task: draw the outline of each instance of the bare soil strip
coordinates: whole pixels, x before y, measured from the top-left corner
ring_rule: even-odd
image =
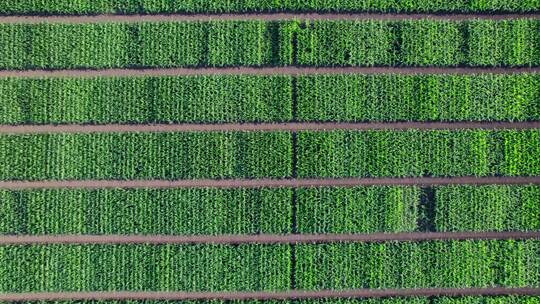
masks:
[[[191,21],[230,20],[263,20],[267,21],[290,20],[355,20],[364,19],[387,20],[416,20],[420,19],[443,20],[451,20],[456,21],[474,19],[484,19],[495,20],[525,18],[540,18],[540,14],[536,13],[527,13],[517,14],[513,13],[503,14],[488,14],[484,13],[470,14],[409,14],[387,13],[277,13],[241,13],[219,14],[160,14],[138,15],[116,15],[112,14],[76,16],[4,16],[0,17],[0,23],[22,23],[31,24],[47,22],[62,23],[91,23],[124,22]]]
[[[512,295],[540,295],[540,288],[514,288],[492,287],[490,288],[468,288],[464,289],[456,288],[401,289],[364,289],[342,290],[326,290],[312,291],[296,290],[272,292],[259,291],[249,292],[172,292],[150,291],[85,292],[47,292],[25,293],[0,293],[0,301],[50,301],[73,300],[210,300],[214,299],[225,300],[276,300],[322,298],[370,298],[393,297],[467,296],[489,296]]]
[[[448,185],[465,184],[478,185],[501,184],[540,184],[540,176],[522,177],[426,177],[392,178],[331,178],[281,179],[204,179],[182,180],[55,180],[33,181],[0,181],[0,189],[16,190],[29,189],[57,189],[61,188],[72,189],[139,188],[254,188],[270,188],[289,187],[293,188],[308,187],[349,187],[369,185]]]
[[[20,77],[31,78],[54,77],[99,77],[156,76],[184,76],[207,75],[274,75],[278,74],[289,75],[344,74],[399,74],[403,75],[426,74],[482,74],[486,73],[495,74],[540,73],[540,67],[314,67],[286,66],[284,67],[198,67],[176,68],[136,68],[114,69],[81,69],[47,70],[40,69],[36,70],[0,70],[0,77]]]
[[[140,132],[175,132],[198,131],[291,131],[293,132],[307,130],[315,131],[332,130],[385,130],[389,129],[394,130],[416,129],[423,130],[435,130],[482,129],[531,129],[540,128],[540,121],[516,122],[472,122],[371,122],[349,123],[327,122],[255,123],[234,123],[212,124],[115,124],[93,125],[70,124],[60,125],[0,125],[0,134],[32,134],[55,133],[111,133]]]
[[[348,242],[418,241],[441,240],[475,240],[498,239],[540,239],[540,231],[527,232],[512,231],[508,232],[423,232],[389,233],[349,234],[287,234],[283,235],[271,234],[245,235],[0,235],[0,245],[49,244],[242,244],[246,243],[267,244],[325,243]]]

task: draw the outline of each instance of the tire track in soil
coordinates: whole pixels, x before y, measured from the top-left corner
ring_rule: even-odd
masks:
[[[275,188],[288,187],[292,188],[311,187],[349,187],[375,185],[456,185],[464,184],[477,185],[490,185],[494,184],[517,185],[540,184],[540,176],[520,177],[510,177],[506,176],[496,177],[477,177],[467,176],[465,177],[436,177],[380,178],[310,178],[294,179],[290,178],[278,179],[210,179],[178,180],[55,180],[21,181],[14,180],[8,181],[0,181],[0,189],[14,190],[31,189],[75,189],[140,188],[153,188],[157,189],[170,188]]]
[[[246,244],[250,243],[257,244],[285,244],[314,243],[359,242],[379,242],[392,241],[411,242],[441,240],[495,240],[518,239],[540,239],[540,231],[531,231],[527,232],[517,231],[510,231],[506,232],[422,232],[388,233],[348,234],[286,234],[282,235],[274,234],[228,235],[0,235],[0,245],[53,244]]]
[[[203,21],[224,20],[228,21],[239,20],[259,20],[268,21],[291,20],[364,20],[368,19],[377,20],[423,20],[421,19],[459,21],[472,19],[493,20],[533,18],[540,18],[540,14],[536,12],[526,13],[459,13],[455,14],[447,13],[438,14],[434,13],[308,13],[276,12],[274,13],[243,13],[207,14],[203,13],[193,14],[139,14],[129,15],[111,14],[89,15],[52,15],[48,16],[26,15],[0,16],[0,23],[6,24],[13,23],[23,23],[28,24],[45,23],[69,23],[73,24],[86,23],[131,22],[149,22],[172,21]]]
[[[351,130],[403,130],[407,129],[430,130],[486,129],[533,129],[540,128],[540,121],[512,122],[474,122],[468,121],[466,122],[361,122],[357,123],[339,122],[301,122],[279,123],[241,123],[195,124],[114,124],[92,125],[88,124],[34,125],[0,125],[0,134],[31,134],[54,133],[106,133],[145,132],[174,132],[197,131],[289,131],[294,132],[298,131]]]
[[[316,291],[294,290],[273,292],[269,291],[237,292],[174,292],[146,291],[78,292],[46,292],[24,293],[6,293],[0,294],[0,301],[20,302],[25,301],[84,300],[210,300],[214,299],[223,300],[276,300],[322,298],[363,298],[400,297],[423,297],[446,296],[489,296],[512,295],[540,295],[540,288],[515,288],[492,287],[488,288],[438,288],[416,289],[364,289],[342,290],[320,290]]]
[[[50,70],[44,69],[22,70],[0,70],[0,77],[22,77],[29,78],[52,77],[116,77],[139,76],[184,76],[207,75],[289,75],[293,76],[304,75],[331,74],[396,74],[405,75],[428,74],[483,74],[488,73],[495,74],[540,73],[540,67],[411,67],[362,67],[358,66],[326,67],[315,67],[291,66],[273,67],[269,66],[253,67],[244,66],[242,67],[195,67],[173,68],[122,68],[100,69],[66,69]]]

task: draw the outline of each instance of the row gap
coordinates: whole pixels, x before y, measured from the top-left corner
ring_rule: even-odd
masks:
[[[420,201],[418,209],[418,219],[417,226],[419,231],[424,232],[436,232],[435,221],[435,210],[436,206],[435,197],[435,188],[432,186],[425,186],[420,188]]]

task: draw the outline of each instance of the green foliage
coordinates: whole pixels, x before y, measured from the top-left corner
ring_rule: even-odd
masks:
[[[349,12],[362,12],[366,11],[371,12],[484,12],[497,11],[501,12],[506,11],[532,11],[540,9],[540,3],[536,0],[526,0],[522,1],[518,0],[469,0],[448,0],[444,1],[422,0],[411,1],[403,0],[314,0],[310,1],[284,1],[288,7],[305,10],[322,11]],[[293,3],[301,3],[293,6]]]
[[[502,185],[479,186],[459,185],[434,187],[433,213],[425,214],[421,207],[421,189],[415,186],[386,186],[328,187],[262,189],[215,189],[211,188],[167,189],[85,189],[1,190],[0,195],[0,234],[151,234],[184,235],[255,234],[261,233],[278,234],[292,233],[292,195],[296,195],[296,228],[298,233],[359,233],[424,231],[421,220],[434,224],[433,231],[540,231],[540,186]]]
[[[189,188],[187,189],[99,189],[95,190],[69,189],[22,190],[16,191],[0,190],[0,234],[168,234],[179,235],[204,234],[208,235],[227,234],[255,234],[259,233],[280,234],[291,232],[291,202],[292,188],[268,189],[241,189]]]
[[[32,0],[4,0],[0,6],[0,14],[87,14],[120,13],[126,14],[149,13],[198,13],[211,12],[215,13],[240,12],[304,11],[309,12],[519,12],[536,11],[540,9],[540,2],[536,0],[473,0],[469,1],[461,0],[440,1],[426,0],[417,1],[395,0],[322,0],[303,1],[287,0],[278,1],[268,0],[193,0],[189,1],[171,0],[125,0],[121,1],[109,0],[50,0],[46,1]]]
[[[60,23],[20,24],[0,24],[0,69],[36,69],[167,67],[232,66],[275,66],[295,64],[313,66],[351,65],[356,66],[534,66],[540,65],[540,50],[538,25],[540,21],[535,19],[516,19],[499,21],[485,20],[461,21],[427,20],[362,20],[270,21],[256,20],[234,21],[208,21],[64,24]],[[293,46],[295,34],[297,38],[296,54]]]
[[[466,42],[460,23],[448,21],[440,21],[434,22],[426,20],[414,21],[404,21],[397,26],[397,38],[400,43],[394,50],[399,52],[395,60],[400,65],[413,66],[411,65],[426,66],[456,66],[462,63],[467,64],[466,54],[461,49]]]
[[[290,76],[213,75],[209,76],[164,77],[105,77],[83,78],[8,78],[0,79],[0,122],[4,124],[83,123],[133,123],[226,122],[263,122],[286,121],[292,119],[292,80]]]
[[[339,65],[354,66],[458,66],[536,66],[540,64],[540,50],[538,25],[540,21],[536,19],[520,19],[496,21],[488,20],[458,21],[430,20],[418,20],[389,21],[373,20],[347,20],[331,21],[325,20],[307,21],[304,29],[298,31],[298,63],[302,65],[329,66]]]
[[[130,64],[147,67],[203,66],[266,65],[272,63],[272,30],[276,30],[273,22],[266,22],[258,20],[251,21],[163,22],[153,22],[139,23],[133,27],[137,34],[132,36],[134,46],[129,49],[139,53],[140,58],[139,62],[130,62]]]
[[[285,177],[291,175],[291,135],[287,132],[165,132],[161,133],[110,133],[62,134],[0,135],[0,180],[30,180],[103,179],[168,179]]]
[[[540,134],[538,128],[528,130],[406,130],[326,131],[303,131],[298,133],[297,166],[298,177],[374,177],[437,176],[493,176],[497,175],[514,176],[531,176],[540,175]]]
[[[169,245],[35,245],[17,246],[13,245],[0,247],[0,292],[69,291],[108,291],[121,290],[144,291],[239,291],[266,290],[285,290],[289,288],[290,280],[290,246],[286,245]]]
[[[420,192],[418,187],[400,187],[375,186],[371,187],[337,188],[299,188],[296,193],[297,199],[297,217],[298,233],[360,233],[383,232],[400,232],[415,231],[417,227],[417,208]]]
[[[0,122],[5,124],[82,123],[139,123],[222,122],[279,122],[292,120],[292,102],[293,78],[297,95],[297,120],[302,121],[523,121],[540,120],[540,79],[537,74],[498,75],[494,74],[472,75],[350,75],[263,76],[241,75],[225,75],[170,77],[105,77],[83,78],[0,78]]]
[[[477,66],[520,66],[537,65],[540,61],[540,19],[524,19],[522,20],[500,20],[502,21],[473,20],[468,23],[469,43],[468,47],[470,64]]]
[[[105,77],[83,78],[0,78],[0,122],[5,124],[84,123],[117,123],[280,122],[292,120],[292,100],[293,82],[297,93],[297,120],[302,121],[517,121],[540,120],[540,77],[536,74],[523,74],[501,75],[492,74],[472,75],[378,75],[349,74],[343,75],[265,76],[239,75],[186,76],[182,77]]]
[[[349,74],[347,75],[306,75],[297,77],[297,116],[300,121],[471,121],[517,121],[540,120],[540,77],[536,74],[523,74],[501,75],[492,74],[468,75],[376,75]]]
[[[318,121],[540,121],[540,80],[537,74],[506,75],[325,75],[273,76],[225,75],[173,77],[0,78],[0,124],[219,123]],[[384,242],[277,245],[248,244],[232,245],[73,245],[0,245],[0,292],[83,291],[267,291],[296,289],[411,288],[540,287],[540,240],[471,240],[467,241]],[[440,130],[298,131],[297,159],[293,159],[292,132],[189,132],[61,134],[0,134],[0,180],[112,180],[274,178],[300,178],[465,176],[540,176],[540,130]],[[0,24],[0,69],[72,69],[275,66],[540,66],[540,19],[476,20],[463,21],[425,20],[212,21]],[[388,186],[251,189],[57,189],[0,191],[0,234],[148,234],[182,235],[409,232],[422,230],[424,220],[432,222],[434,231],[540,231],[540,186],[497,185],[483,186],[433,186],[427,190],[414,186]],[[325,12],[539,12],[540,0],[452,0],[448,1],[372,0],[208,0],[50,0],[4,0],[0,5],[0,14],[140,14],[302,11]],[[450,304],[540,303],[539,297],[495,297],[290,300],[286,304]],[[427,203],[434,208],[425,213],[426,190],[434,193]],[[104,304],[141,303],[137,301],[96,301]],[[234,304],[259,304],[263,301],[235,301]]]
[[[311,290],[317,289],[394,288],[463,288],[500,286],[505,287],[540,287],[540,259],[536,258],[540,253],[540,242],[536,240],[519,241],[513,240],[494,240],[492,241],[436,241],[418,242],[351,243],[307,245],[297,245],[295,250],[296,260],[295,278],[297,288]]]
[[[247,65],[256,66],[273,64],[280,65],[279,50],[272,44],[285,45],[273,39],[279,33],[279,23],[256,20],[248,21],[202,21],[168,22],[66,24],[58,23],[20,24],[0,24],[0,54],[5,55],[0,60],[0,68],[9,69],[29,69],[36,68],[51,69],[76,68],[182,67]],[[17,56],[7,55],[9,51]]]
[[[43,23],[41,24],[4,24],[0,27],[12,27],[15,32],[23,32],[23,40],[16,47],[21,48],[26,52],[25,61],[22,66],[11,67],[0,63],[0,67],[25,69],[40,68],[50,69],[69,68],[105,68],[134,65],[130,58],[133,50],[129,49],[130,39],[130,31],[131,26],[125,23],[114,24],[103,24],[99,23],[87,24],[79,24]]]
[[[438,232],[455,231],[540,231],[540,187],[533,185],[526,186],[516,185],[490,185],[486,186],[452,185],[433,187],[434,195],[429,202],[421,202],[422,192],[420,188],[415,186],[360,186],[348,188],[340,187],[317,187],[296,189],[296,225],[299,233],[356,233],[424,231],[428,228]],[[433,206],[433,210],[426,212],[422,207],[424,203]],[[432,227],[424,227],[423,222],[432,223]]]
[[[437,231],[479,231],[540,230],[540,187],[533,185],[526,186],[510,185],[498,185],[476,186],[461,185],[459,186],[443,186],[435,187],[435,224]]]
[[[362,66],[385,65],[393,65],[396,61],[393,54],[393,44],[395,39],[390,22],[377,20],[361,21],[338,21],[317,20],[313,21],[306,21],[303,29],[298,30],[297,39],[297,55],[298,65],[312,65],[316,66],[337,65],[358,65]]]

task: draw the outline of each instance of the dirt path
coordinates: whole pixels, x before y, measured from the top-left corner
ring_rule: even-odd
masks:
[[[258,291],[250,292],[170,292],[148,291],[132,292],[128,291],[108,292],[46,292],[24,293],[0,293],[0,301],[43,301],[66,300],[188,300],[209,300],[213,299],[230,300],[247,300],[251,299],[266,300],[274,299],[279,300],[318,298],[353,298],[370,297],[374,298],[383,297],[411,297],[418,296],[422,297],[441,296],[482,296],[519,295],[540,295],[540,288],[514,288],[493,287],[489,288],[468,288],[464,289],[456,288],[403,289],[369,289],[335,290],[306,291],[298,290],[271,292]]]
[[[421,19],[444,20],[451,20],[456,21],[474,19],[484,19],[495,20],[525,18],[540,18],[540,14],[536,13],[526,13],[518,14],[512,13],[488,14],[484,13],[474,14],[428,14],[373,13],[277,13],[241,13],[219,14],[169,14],[135,15],[118,15],[110,14],[87,16],[0,16],[0,23],[28,23],[32,24],[46,22],[73,23],[94,23],[117,22],[174,21],[190,21],[229,20],[263,20],[267,21],[288,20],[298,19],[303,20],[351,20],[365,19],[386,20],[416,20]]]
[[[203,75],[239,75],[243,74],[250,75],[274,75],[279,74],[290,75],[343,74],[355,73],[360,74],[400,74],[404,75],[425,74],[480,74],[484,73],[501,74],[528,73],[540,73],[540,67],[311,67],[287,66],[285,67],[198,67],[176,68],[145,68],[137,69],[133,68],[119,69],[78,69],[56,70],[0,70],[0,77],[26,77],[30,78],[43,77],[90,77],[107,76],[111,77],[132,76],[180,76]]]
[[[540,184],[540,175],[530,177],[421,177],[399,178],[358,178],[282,179],[220,179],[168,180],[64,180],[56,181],[52,180],[42,181],[0,181],[0,189],[40,189],[77,188],[91,189],[114,188],[204,188],[208,187],[217,188],[256,188],[265,187],[269,188],[284,187],[298,188],[303,187],[350,187],[368,185],[443,185],[466,184],[478,185],[501,184]]]
[[[540,239],[540,231],[530,232],[510,231],[512,232],[423,232],[389,233],[349,234],[293,234],[279,235],[271,234],[249,235],[0,235],[0,245],[15,244],[19,245],[24,244],[241,244],[245,243],[268,244],[324,243],[345,242],[372,242],[395,241],[417,241],[440,240],[472,240],[501,239]]]
[[[448,129],[452,130],[459,129],[529,129],[540,128],[540,121],[532,121],[530,122],[375,122],[353,123],[336,123],[332,122],[324,123],[311,122],[293,123],[234,123],[212,124],[125,124],[87,125],[74,124],[56,125],[0,125],[0,134],[21,134],[62,133],[89,133],[134,132],[170,132],[193,131],[294,131],[311,130],[315,131],[330,130],[355,130],[394,129],[399,130],[410,129],[429,130]]]

